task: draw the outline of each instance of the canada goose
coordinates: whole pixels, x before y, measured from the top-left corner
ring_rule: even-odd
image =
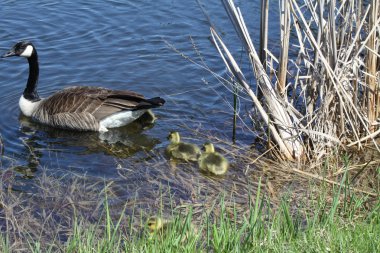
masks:
[[[227,171],[229,164],[227,159],[219,153],[215,151],[214,147],[212,143],[205,143],[204,146],[205,151],[200,157],[198,161],[199,166],[201,170],[212,173],[212,174],[217,175],[221,175],[225,173]]]
[[[138,118],[149,109],[161,106],[165,103],[165,100],[159,97],[149,99],[145,99],[142,95],[131,91],[123,90],[113,90],[99,87],[81,86],[69,87],[57,92],[49,97],[44,99],[40,98],[37,91],[37,84],[39,73],[38,55],[36,49],[32,43],[27,41],[22,41],[15,44],[2,58],[14,56],[19,56],[27,58],[29,65],[29,77],[24,91],[19,101],[19,106],[23,114],[34,119],[35,121],[55,127],[75,130],[107,132],[109,128],[121,127],[128,124]]]
[[[171,132],[168,137],[171,143],[167,146],[166,151],[167,155],[171,158],[184,160],[187,161],[197,161],[199,156],[201,153],[199,147],[194,144],[187,143],[183,142],[180,142],[180,136],[178,132]]]

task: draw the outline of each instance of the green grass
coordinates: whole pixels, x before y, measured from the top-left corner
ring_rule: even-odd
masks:
[[[90,225],[79,218],[75,218],[72,234],[66,242],[62,243],[57,240],[43,245],[37,240],[30,239],[27,244],[30,252],[53,252],[57,251],[70,252],[204,252],[210,251],[215,252],[380,252],[380,209],[379,198],[370,208],[366,208],[367,198],[353,195],[339,187],[333,195],[332,201],[326,201],[326,194],[322,194],[306,208],[300,206],[295,209],[285,197],[276,208],[269,208],[269,201],[261,197],[259,190],[253,205],[248,205],[249,210],[244,216],[234,207],[227,207],[222,197],[217,201],[211,210],[205,210],[194,223],[194,216],[191,209],[187,214],[175,216],[170,224],[163,230],[150,234],[142,219],[140,228],[134,229],[128,224],[122,224],[123,214],[117,220],[112,220],[106,198],[103,213],[104,218],[97,224]],[[6,234],[0,234],[0,240],[1,252],[9,252],[10,240]],[[344,176],[341,183],[345,182]]]

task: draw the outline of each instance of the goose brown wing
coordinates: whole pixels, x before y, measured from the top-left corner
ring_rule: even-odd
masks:
[[[57,92],[51,96],[45,99],[41,105],[47,113],[51,115],[58,113],[74,113],[72,112],[80,113],[84,112],[93,113],[97,111],[104,104],[112,106],[113,103],[117,108],[117,102],[119,105],[131,105],[128,100],[124,101],[112,101],[112,98],[120,94],[132,101],[138,101],[144,99],[144,97],[137,93],[129,91],[117,91],[96,87],[81,86],[77,87],[73,87],[67,88]],[[109,98],[110,102],[108,103]]]
[[[63,117],[69,114],[94,116],[94,120],[99,121],[106,117],[118,112],[128,110],[132,110],[147,109],[163,105],[165,101],[158,97],[150,99],[146,99],[140,94],[131,91],[113,90],[97,87],[79,86],[64,89],[43,100],[35,116],[37,118],[43,117],[45,118],[54,115],[60,115]]]

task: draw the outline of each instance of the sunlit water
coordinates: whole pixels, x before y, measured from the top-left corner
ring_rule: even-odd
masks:
[[[129,177],[134,180],[140,175],[139,166],[149,159],[163,159],[161,154],[168,143],[166,137],[171,130],[178,130],[185,136],[193,136],[193,129],[229,141],[232,136],[232,95],[209,72],[190,62],[173,50],[170,45],[198,62],[203,58],[216,74],[225,75],[225,68],[217,52],[210,41],[209,23],[196,0],[118,1],[51,1],[0,1],[0,48],[3,53],[19,40],[31,40],[37,47],[40,65],[39,92],[41,96],[47,96],[55,91],[71,85],[93,85],[116,89],[129,89],[150,97],[161,96],[167,101],[164,107],[153,110],[158,119],[154,125],[135,124],[109,132],[105,137],[95,133],[80,133],[54,129],[37,124],[19,114],[18,100],[25,86],[28,74],[28,63],[22,58],[0,59],[0,132],[4,145],[4,154],[1,160],[3,169],[12,167],[27,180],[40,172],[42,168],[61,173],[72,172],[109,179],[120,179],[117,164],[133,164],[136,174]],[[241,54],[241,47],[220,0],[201,1],[211,20],[215,24],[238,59]],[[259,35],[259,1],[237,1],[246,18],[257,46]],[[239,128],[237,139],[239,143],[250,145],[254,139],[252,134]],[[251,104],[241,100],[240,114],[243,118]],[[278,19],[278,7],[271,8],[271,19]],[[193,138],[199,145],[207,140]],[[272,34],[277,34],[278,26],[274,26]]]

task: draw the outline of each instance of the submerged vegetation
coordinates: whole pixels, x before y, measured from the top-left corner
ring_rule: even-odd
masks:
[[[331,156],[321,164],[312,168],[304,164],[295,170],[293,163],[276,162],[263,157],[257,160],[253,151],[231,146],[229,156],[234,161],[224,176],[213,176],[202,172],[193,163],[183,162],[172,168],[169,160],[163,160],[160,153],[144,163],[137,174],[133,163],[118,164],[119,177],[113,180],[68,174],[64,176],[46,171],[34,177],[27,190],[23,190],[24,183],[12,169],[2,171],[0,181],[0,223],[0,246],[3,252],[143,252],[214,251],[219,252],[234,251],[281,252],[286,250],[295,252],[304,251],[324,252],[328,251],[377,252],[380,247],[378,236],[380,229],[380,204],[378,196],[380,189],[380,173],[378,163],[360,166],[354,158]],[[317,170],[322,175],[320,179],[312,176]]]
[[[239,198],[232,199],[229,194],[218,194],[202,204],[175,205],[173,196],[167,196],[163,192],[159,197],[160,202],[168,201],[153,213],[149,213],[138,208],[139,203],[126,203],[119,206],[115,205],[114,190],[112,185],[98,187],[94,184],[89,184],[85,178],[77,178],[69,182],[63,178],[56,179],[45,174],[39,178],[38,195],[21,195],[7,191],[1,191],[0,223],[2,228],[0,239],[1,252],[148,252],[198,252],[202,251],[229,252],[245,252],[249,251],[260,252],[309,252],[312,248],[312,252],[380,252],[380,242],[378,236],[380,229],[380,204],[378,200],[374,202],[364,194],[358,194],[350,191],[344,176],[340,186],[316,188],[311,184],[309,190],[315,193],[312,199],[300,196],[295,199],[290,191],[274,204],[265,182],[258,181],[257,190],[254,195],[248,194],[245,204],[239,203]]]

